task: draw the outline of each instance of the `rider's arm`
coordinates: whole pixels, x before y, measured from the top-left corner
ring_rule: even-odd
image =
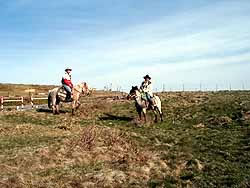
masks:
[[[153,89],[152,84],[151,82],[147,87],[147,92],[152,92]]]
[[[140,87],[140,88],[143,92],[147,92],[147,87],[144,83],[143,81]]]
[[[72,84],[71,80],[70,80],[63,78],[63,83],[72,88],[73,88],[73,84]]]

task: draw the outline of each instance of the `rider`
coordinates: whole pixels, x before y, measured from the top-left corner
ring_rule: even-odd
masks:
[[[144,80],[141,85],[140,88],[145,94],[146,95],[146,99],[149,101],[150,105],[154,105],[153,97],[153,93],[152,89],[153,91],[152,82],[150,81],[151,79],[152,78],[148,75],[147,75],[143,77],[144,79]]]
[[[65,100],[68,101],[72,101],[71,97],[73,85],[71,79],[71,73],[72,69],[70,68],[66,68],[65,71],[65,73],[62,78],[62,82],[61,80],[63,86],[67,93],[66,98]]]

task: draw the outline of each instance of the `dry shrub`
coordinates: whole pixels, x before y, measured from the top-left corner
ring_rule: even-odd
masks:
[[[147,156],[140,150],[137,144],[130,139],[128,134],[119,130],[106,127],[102,127],[94,125],[95,126],[90,126],[83,128],[80,138],[76,140],[71,141],[69,144],[69,152],[74,153],[78,150],[78,152],[88,152],[93,155],[92,160],[102,161],[123,162],[133,162],[137,161],[143,162],[147,160]]]
[[[224,126],[232,123],[232,119],[230,117],[226,116],[221,116],[217,117],[212,117],[208,119],[207,120],[209,124],[213,125],[217,125]]]
[[[74,147],[78,146],[84,150],[91,150],[95,144],[96,142],[97,134],[100,134],[100,132],[98,132],[96,126],[89,126],[85,128],[84,128],[81,135],[80,139],[73,142],[71,147],[72,149],[72,145]]]
[[[132,140],[130,134],[114,128],[105,127],[94,125],[83,128],[79,136],[67,141],[64,150],[60,149],[56,154],[61,153],[61,158],[64,158],[64,162],[69,165],[69,163],[80,166],[86,166],[93,167],[97,165],[102,165],[98,171],[92,170],[81,176],[88,185],[83,185],[87,187],[96,186],[94,187],[111,186],[119,187],[124,183],[128,181],[144,182],[145,184],[150,179],[151,173],[161,177],[167,172],[168,168],[165,162],[161,160],[157,154],[139,146],[135,140]],[[80,186],[83,186],[82,181]]]
[[[108,145],[108,152],[111,156],[112,157],[112,161],[121,162],[143,162],[147,161],[147,157],[144,153],[135,142],[130,139],[130,135],[126,134],[126,132],[122,132],[118,130],[113,130],[105,129],[103,132],[104,142],[107,147]]]

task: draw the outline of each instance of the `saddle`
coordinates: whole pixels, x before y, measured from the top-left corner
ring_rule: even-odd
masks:
[[[67,93],[64,87],[63,86],[59,88],[57,92],[57,95],[61,101],[66,102],[71,102],[71,100],[68,100],[67,97]]]
[[[151,107],[153,109],[156,104],[155,100],[155,96],[153,96],[152,101],[153,102],[149,101],[149,100],[146,95],[146,94],[143,93],[141,97],[144,102],[145,100],[145,104],[147,108]]]

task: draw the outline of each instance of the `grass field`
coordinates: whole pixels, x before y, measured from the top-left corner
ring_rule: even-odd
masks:
[[[26,111],[22,112],[12,111],[0,112],[0,187],[112,187],[250,187],[250,91],[235,91],[233,92],[172,92],[159,94],[162,100],[165,122],[153,124],[153,115],[150,111],[148,115],[150,120],[146,125],[138,120],[133,101],[115,100],[105,97],[114,93],[93,94],[92,96],[82,98],[83,104],[75,116],[71,116],[70,107],[65,104],[60,115],[53,115],[49,110]]]

